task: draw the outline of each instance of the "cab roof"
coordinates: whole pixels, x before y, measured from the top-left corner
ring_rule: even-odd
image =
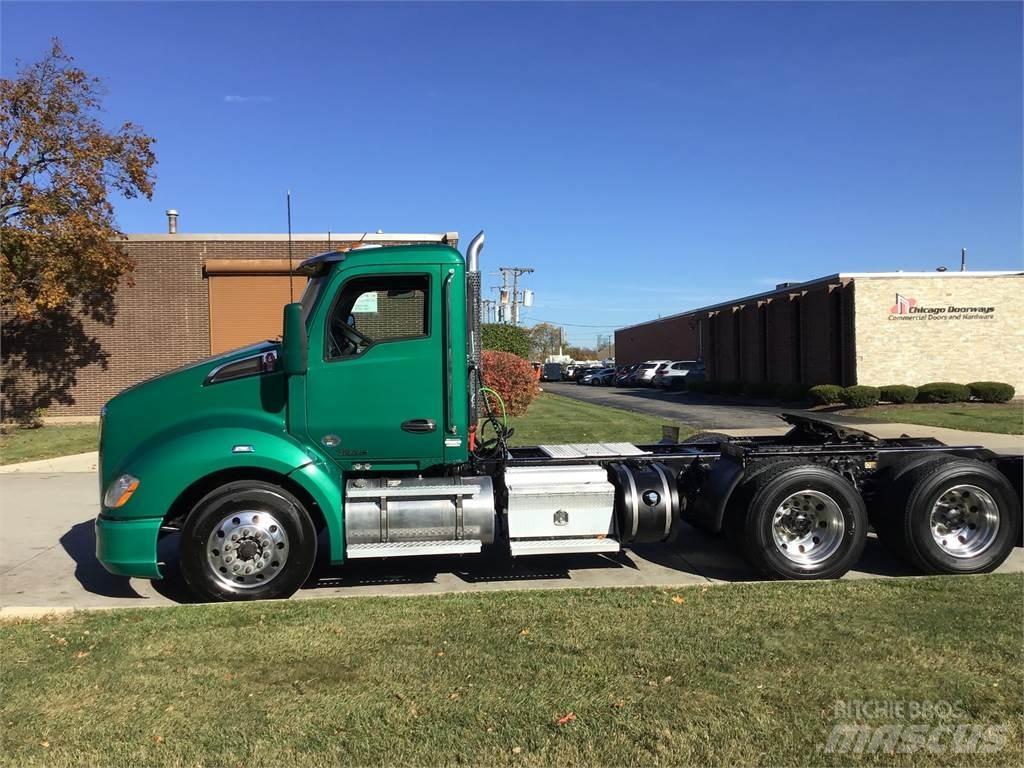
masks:
[[[417,264],[436,264],[463,263],[463,258],[459,251],[447,244],[421,244],[389,246],[365,245],[342,251],[332,251],[323,253],[305,260],[295,270],[297,274],[313,277],[325,274],[337,264],[347,261],[355,261],[360,264],[399,262]]]

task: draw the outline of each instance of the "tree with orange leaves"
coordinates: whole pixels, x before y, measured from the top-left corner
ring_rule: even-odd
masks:
[[[113,298],[121,278],[133,268],[114,220],[112,196],[151,198],[153,189],[154,139],[129,121],[110,132],[98,119],[104,89],[101,82],[74,65],[73,59],[55,39],[45,58],[19,70],[14,78],[0,80],[0,302],[7,320],[22,323],[44,322],[53,313],[80,312],[108,322],[112,315]]]

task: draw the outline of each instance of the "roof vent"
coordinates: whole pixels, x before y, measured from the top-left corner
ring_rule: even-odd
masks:
[[[173,235],[177,233],[177,229],[178,211],[174,209],[168,209],[166,213],[168,224],[168,234]]]
[[[776,290],[780,290],[790,288],[798,285],[801,283],[794,281],[790,281],[788,282],[784,282],[776,284]]]

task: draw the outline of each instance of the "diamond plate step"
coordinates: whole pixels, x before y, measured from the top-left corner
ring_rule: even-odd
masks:
[[[353,544],[346,547],[346,557],[350,559],[407,556],[444,555],[480,553],[482,546],[480,540],[443,540],[422,542],[412,541]]]
[[[620,551],[620,546],[617,540],[609,538],[568,538],[566,539],[546,539],[514,540],[510,542],[510,551],[513,556],[523,556],[568,553],[616,553]]]

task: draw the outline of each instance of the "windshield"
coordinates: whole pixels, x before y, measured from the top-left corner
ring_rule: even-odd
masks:
[[[326,276],[317,276],[309,279],[300,300],[302,307],[302,315],[303,323],[307,325],[310,316],[314,308],[321,293],[326,280]]]

